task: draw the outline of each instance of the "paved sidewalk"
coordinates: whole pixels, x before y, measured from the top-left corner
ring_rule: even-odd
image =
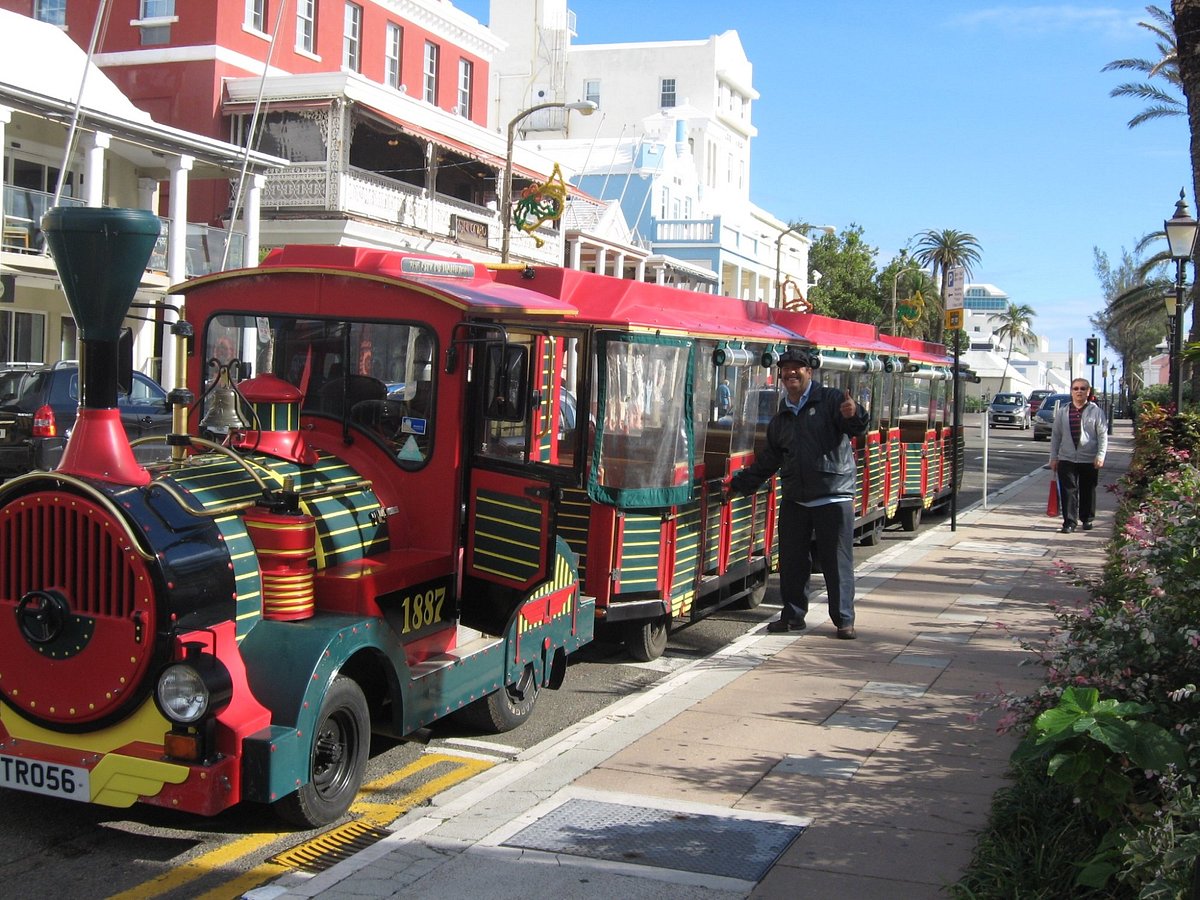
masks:
[[[1050,602],[1085,598],[1086,592],[1052,573],[1057,561],[1098,574],[1117,502],[1108,490],[1128,467],[1132,436],[1127,420],[1115,425],[1098,496],[1097,528],[1060,535],[1061,520],[1045,515],[1051,473],[1041,469],[957,517],[957,530],[943,524],[877,555],[858,569],[857,642],[838,641],[818,599],[806,633],[769,636],[761,626],[712,657],[691,663],[646,691],[623,699],[564,733],[482,774],[400,818],[390,836],[318,876],[292,874],[246,895],[251,898],[527,898],[531,896],[653,898],[936,898],[957,879],[968,862],[1016,739],[996,734],[997,710],[974,722],[982,694],[1031,691],[1043,678],[1018,640],[1044,638],[1054,624]]]

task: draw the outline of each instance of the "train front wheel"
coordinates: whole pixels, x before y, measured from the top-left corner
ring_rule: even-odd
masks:
[[[304,827],[317,827],[334,821],[348,809],[362,784],[368,758],[370,739],[370,718],[368,706],[362,691],[352,679],[340,675],[334,681],[322,701],[310,750],[308,780],[300,789],[278,801],[275,806],[280,816],[290,823]]]
[[[653,619],[628,623],[626,627],[624,642],[629,653],[636,661],[647,662],[661,657],[667,646],[670,630],[670,616],[664,615]]]

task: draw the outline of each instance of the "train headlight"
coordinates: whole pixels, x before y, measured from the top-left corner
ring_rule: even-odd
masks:
[[[209,709],[211,698],[208,688],[199,672],[187,664],[181,663],[171,666],[163,672],[158,681],[157,692],[158,703],[165,715],[174,722],[182,724],[192,724],[202,718]]]
[[[209,716],[215,716],[227,706],[232,696],[232,683],[227,669],[214,656],[191,650],[183,661],[169,665],[159,677],[155,693],[156,702],[165,716],[173,722],[182,725],[192,725]]]

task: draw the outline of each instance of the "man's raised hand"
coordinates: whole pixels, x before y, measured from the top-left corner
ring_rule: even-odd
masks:
[[[857,406],[852,397],[851,392],[847,389],[845,392],[845,396],[840,408],[841,414],[846,418],[853,418],[856,414],[857,410]]]

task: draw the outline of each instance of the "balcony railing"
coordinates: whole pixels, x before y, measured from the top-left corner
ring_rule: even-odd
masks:
[[[299,163],[267,176],[261,199],[261,208],[293,211],[310,210],[314,212],[335,211],[397,229],[397,247],[404,243],[399,230],[422,233],[451,242],[460,240],[462,222],[472,223],[471,234],[486,233],[486,241],[464,241],[468,246],[485,248],[499,255],[501,223],[498,214],[492,209],[440,194],[431,194],[419,187],[368,171],[352,167],[331,177],[328,165],[316,163]],[[562,265],[562,239],[556,227],[542,226],[536,234],[545,243],[537,248],[534,238],[515,231],[511,242],[512,251],[523,258],[552,265]]]
[[[54,203],[53,193],[6,186],[3,193],[4,225],[1,246],[4,251],[40,253],[45,246],[40,226],[42,216]],[[245,235],[190,222],[187,227],[185,275],[189,278],[221,271],[226,241],[231,242],[224,268],[229,269],[245,265]],[[170,220],[160,219],[162,228],[147,267],[151,271],[166,272],[170,229]],[[83,200],[63,196],[58,203],[63,206],[84,206]]]
[[[5,186],[3,200],[3,230],[1,244],[4,250],[34,253],[40,252],[45,245],[40,225],[43,216],[53,203],[53,194],[27,189]],[[83,201],[69,197],[61,197],[59,203],[64,206],[83,206]]]

